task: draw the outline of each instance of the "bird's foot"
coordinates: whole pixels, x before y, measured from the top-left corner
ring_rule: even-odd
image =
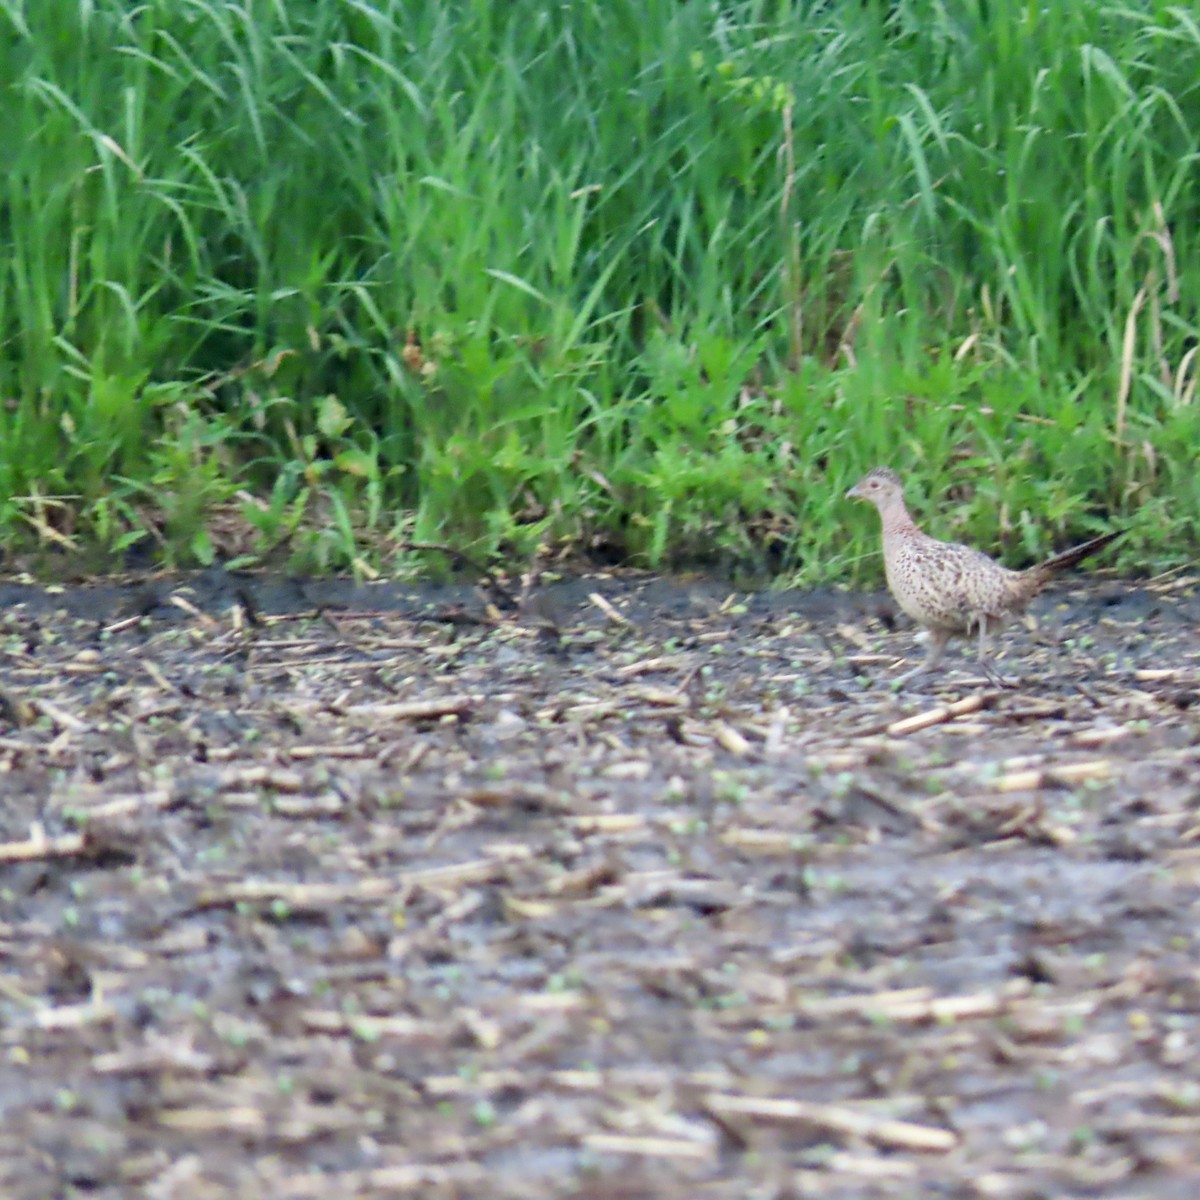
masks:
[[[989,683],[998,688],[1005,689],[1014,689],[1020,686],[1020,681],[1003,675],[990,663],[980,664],[982,673]]]
[[[894,691],[898,691],[902,690],[913,680],[927,673],[927,669],[924,665],[920,665],[891,680],[889,686]]]

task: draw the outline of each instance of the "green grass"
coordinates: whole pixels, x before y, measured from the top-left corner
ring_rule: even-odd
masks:
[[[766,565],[802,582],[868,578],[878,570],[873,515],[840,499],[862,469],[886,461],[912,476],[911,499],[935,532],[1003,547],[1016,563],[1116,522],[1131,529],[1119,553],[1129,570],[1181,563],[1200,545],[1197,297],[1200,280],[1200,22],[1182,4],[1049,1],[681,4],[674,0],[537,1],[283,0],[0,1],[0,119],[7,153],[0,189],[0,534],[10,543],[122,549],[150,533],[170,564],[229,557],[314,569],[397,570],[414,564],[413,541],[521,558],[540,545],[606,546],[634,562]]]

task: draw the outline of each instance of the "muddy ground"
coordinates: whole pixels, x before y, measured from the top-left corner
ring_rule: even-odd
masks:
[[[984,684],[960,650],[936,682],[896,696],[886,684],[919,651],[882,598],[743,592],[705,581],[595,575],[519,591],[274,582],[214,575],[57,592],[0,587],[4,647],[0,663],[0,1195],[7,1197],[681,1197],[1196,1197],[1200,1188],[1200,604],[1190,579],[1061,587],[1037,607],[1038,628],[1008,630],[1002,667],[1022,685],[1003,692]]]

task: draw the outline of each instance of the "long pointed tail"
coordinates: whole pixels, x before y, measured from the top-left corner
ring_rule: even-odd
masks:
[[[1052,573],[1065,569],[1098,552],[1123,534],[1123,530],[1103,534],[1086,542],[1055,555],[1033,568],[1034,571],[1048,578]]]
[[[1117,531],[1104,534],[1053,556],[1041,563],[1017,573],[1010,586],[1010,598],[1014,609],[1023,609],[1048,583],[1054,574],[1096,553],[1120,536],[1125,531]]]

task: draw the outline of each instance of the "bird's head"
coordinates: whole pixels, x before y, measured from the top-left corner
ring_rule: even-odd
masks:
[[[846,498],[862,499],[872,503],[881,510],[896,500],[903,501],[903,488],[901,479],[895,471],[884,467],[878,467],[871,470],[846,492]]]

